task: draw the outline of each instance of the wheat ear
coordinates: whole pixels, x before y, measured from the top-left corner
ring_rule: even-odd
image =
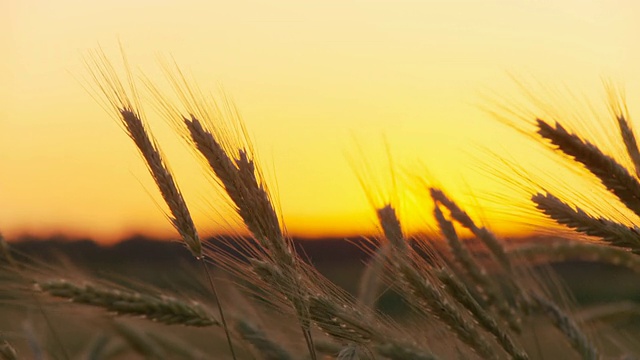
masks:
[[[0,257],[4,258],[4,262],[5,261],[11,266],[16,268],[17,264],[11,252],[11,248],[7,242],[2,234],[0,234]]]
[[[476,285],[472,288],[477,288],[481,295],[486,301],[487,305],[491,305],[495,306],[499,314],[509,325],[511,329],[517,332],[521,332],[521,320],[518,315],[509,305],[495,282],[488,275],[486,269],[477,262],[465,244],[460,240],[452,223],[445,218],[439,206],[434,206],[434,216],[443,234],[449,245],[456,260],[461,263],[467,274]]]
[[[473,297],[469,292],[466,286],[452,273],[443,267],[442,269],[435,270],[438,278],[447,288],[452,297],[465,307],[485,330],[492,334],[500,345],[512,358],[521,360],[528,359],[528,355],[519,345],[515,343],[513,339],[509,333],[501,328],[501,327],[491,314],[484,309]]]
[[[610,84],[605,84],[606,86],[609,97],[610,109],[617,122],[621,137],[625,146],[628,155],[634,167],[636,177],[640,178],[640,151],[638,147],[637,140],[632,127],[628,110],[625,100],[624,92],[615,88],[615,87]]]
[[[375,308],[377,300],[380,295],[383,282],[383,276],[384,270],[392,249],[388,244],[383,244],[379,247],[378,247],[367,264],[359,282],[358,294],[357,299],[364,305],[371,308]]]
[[[501,241],[496,238],[490,231],[483,227],[482,228],[478,227],[465,211],[460,208],[455,202],[450,199],[439,189],[431,188],[430,191],[431,197],[437,202],[441,204],[448,209],[453,219],[469,230],[479,239],[483,242],[506,271],[511,271],[511,264]]]
[[[617,116],[617,120],[620,132],[628,154],[634,166],[636,174],[636,177],[640,177],[640,151],[638,147],[635,135],[631,126],[629,122],[626,117],[622,114]]]
[[[546,315],[550,318],[556,328],[560,330],[567,338],[574,349],[586,360],[594,360],[600,358],[597,350],[587,337],[573,320],[553,302],[537,294],[532,293],[530,298],[532,299],[533,305],[538,311]]]
[[[18,356],[16,351],[11,345],[9,342],[3,339],[0,343],[0,360],[18,360]]]
[[[532,196],[532,200],[536,205],[538,209],[558,223],[566,226],[584,234],[598,237],[613,246],[629,248],[635,253],[640,253],[640,233],[635,229],[602,217],[592,217],[578,207],[573,208],[550,193],[544,194],[538,193]]]
[[[417,349],[413,346],[404,342],[397,341],[387,334],[380,328],[374,325],[375,323],[371,321],[371,317],[364,314],[359,313],[358,310],[346,304],[338,305],[334,301],[323,296],[311,296],[309,300],[309,308],[312,319],[321,329],[334,338],[340,341],[365,346],[374,343],[373,347],[376,351],[380,349],[388,354],[397,353],[398,349],[403,349],[404,359],[436,359],[435,355],[425,351]],[[398,358],[387,355],[384,355],[391,358]]]
[[[481,356],[485,358],[496,358],[487,340],[480,333],[475,325],[469,321],[444,293],[439,290],[440,284],[435,283],[439,279],[427,276],[419,271],[410,261],[400,222],[392,206],[387,205],[377,210],[380,224],[385,234],[396,237],[388,240],[394,245],[395,252],[394,265],[402,279],[400,288],[417,309],[427,315],[431,314],[451,328],[457,336],[461,340],[473,349]]]
[[[238,213],[249,230],[262,246],[271,251],[277,263],[291,266],[295,265],[295,258],[288,244],[283,237],[277,214],[271,203],[269,196],[265,189],[257,180],[255,164],[248,156],[245,150],[239,149],[236,156],[227,153],[217,138],[202,125],[201,121],[192,115],[189,119],[185,117],[184,121],[194,145],[207,161],[211,169],[220,181],[229,197],[235,205]]]
[[[145,160],[157,186],[161,193],[173,216],[170,219],[172,224],[179,233],[195,257],[202,257],[202,246],[193,221],[185,201],[161,155],[159,150],[151,136],[146,129],[139,115],[133,110],[129,108],[123,108],[120,110],[123,122],[127,130],[128,134],[137,146]]]
[[[602,184],[611,192],[627,207],[639,216],[640,214],[640,184],[636,178],[629,173],[625,167],[621,165],[612,158],[601,152],[599,148],[592,144],[569,132],[556,121],[555,128],[543,120],[537,118],[538,133],[544,138],[548,140],[562,152],[571,157],[576,161],[581,163],[592,173],[599,178]]]
[[[109,106],[116,109],[126,132],[136,145],[142,155],[155,182],[172,215],[168,217],[193,255],[201,262],[217,305],[218,310],[228,343],[229,349],[234,360],[236,358],[231,338],[226,322],[222,305],[219,299],[215,285],[202,253],[202,245],[194,223],[183,196],[165,162],[155,141],[143,122],[139,109],[135,108],[133,100],[137,100],[134,81],[122,50],[125,65],[127,72],[131,94],[128,94],[118,77],[113,67],[102,52],[97,52],[87,60],[87,67],[99,89],[106,98]]]
[[[255,164],[245,149],[237,149],[238,153],[236,157],[228,153],[211,131],[205,129],[200,121],[194,116],[183,119],[194,145],[207,161],[211,169],[222,184],[226,192],[235,205],[238,213],[255,238],[268,252],[271,262],[280,269],[286,280],[279,283],[281,285],[286,282],[292,283],[284,289],[297,313],[311,357],[315,360],[316,356],[308,318],[308,310],[305,301],[305,288],[301,285],[300,278],[297,273],[297,257],[292,249],[292,245],[283,235],[277,214],[272,204],[268,193],[263,184],[258,181],[257,170]],[[296,291],[287,291],[291,289]]]
[[[169,296],[160,296],[130,291],[114,289],[87,283],[82,285],[74,284],[66,280],[49,280],[35,283],[38,289],[52,296],[68,299],[73,302],[100,307],[120,315],[128,315],[139,316],[165,324],[180,324],[190,326],[202,327],[220,324],[204,310],[200,304],[193,302],[189,303]]]
[[[510,256],[516,259],[521,258],[527,263],[543,262],[544,263],[574,260],[585,260],[601,262],[625,267],[637,273],[640,273],[640,257],[631,252],[618,248],[575,241],[569,242],[560,242],[542,245],[536,244],[522,246],[514,249],[509,252]]]
[[[510,334],[503,330],[491,314],[482,307],[470,293],[466,285],[459,280],[453,273],[445,268],[435,270],[440,281],[444,284],[451,295],[470,312],[482,327],[494,336],[503,349],[514,359],[528,359],[528,355],[520,346],[515,343]],[[453,224],[445,219],[437,204],[434,209],[434,215],[445,237],[451,246],[455,256],[460,259],[473,280],[477,282],[479,288],[490,290],[483,292],[495,302],[498,292],[493,283],[486,274],[486,270],[477,263],[466,247],[459,240]],[[503,310],[503,314],[512,327],[519,329],[517,317],[501,298],[499,304]]]

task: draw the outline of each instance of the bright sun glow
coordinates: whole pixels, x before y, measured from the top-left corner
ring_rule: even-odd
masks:
[[[398,188],[377,189],[398,198],[402,215],[412,229],[423,227],[431,211],[417,178],[438,182],[464,206],[491,220],[493,207],[485,195],[500,188],[500,182],[481,172],[481,163],[494,161],[487,150],[516,159],[530,157],[531,143],[481,109],[491,105],[490,94],[512,99],[513,82],[508,73],[566,85],[580,94],[601,94],[600,77],[607,77],[625,85],[631,106],[640,96],[640,49],[637,45],[640,24],[636,19],[640,6],[634,1],[367,1],[176,1],[120,0],[99,2],[70,0],[48,1],[27,0],[3,2],[0,18],[6,25],[3,42],[6,52],[0,65],[4,86],[0,88],[0,201],[0,228],[6,235],[63,233],[112,241],[135,231],[158,236],[173,236],[160,197],[135,147],[113,119],[90,96],[83,86],[87,73],[82,60],[87,51],[100,46],[114,60],[119,59],[118,41],[122,42],[134,71],[162,84],[164,80],[158,59],[171,57],[205,89],[215,92],[221,85],[239,107],[290,233],[302,236],[335,236],[376,232],[374,213],[357,179],[352,157],[357,165],[360,146],[369,165],[382,173],[390,167],[385,148],[389,147]],[[207,233],[229,230],[224,220],[229,210],[214,193],[201,167],[170,127],[153,110],[151,98],[142,92],[147,116],[195,215],[196,223]],[[496,220],[491,227],[504,233],[517,233],[523,229]],[[382,174],[374,186],[387,187],[389,180]]]

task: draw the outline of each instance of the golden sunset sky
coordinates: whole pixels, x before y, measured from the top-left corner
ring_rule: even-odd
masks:
[[[158,58],[172,58],[204,89],[217,90],[221,85],[239,107],[291,234],[306,236],[346,235],[375,232],[375,216],[348,159],[353,157],[356,164],[367,162],[382,174],[388,169],[385,146],[389,147],[402,190],[418,187],[414,175],[434,179],[464,205],[482,204],[482,193],[500,187],[496,180],[479,173],[478,158],[492,162],[482,148],[516,157],[528,155],[530,144],[481,108],[492,105],[485,95],[496,94],[509,98],[514,87],[510,73],[568,85],[580,93],[601,95],[603,76],[624,85],[631,105],[640,98],[640,3],[634,1],[514,0],[454,1],[281,1],[123,0],[101,1],[57,0],[7,0],[0,5],[2,57],[0,69],[0,229],[9,239],[23,234],[46,235],[54,233],[93,237],[107,243],[135,232],[164,237],[175,236],[163,212],[165,207],[136,149],[111,115],[103,110],[84,87],[87,74],[82,57],[99,46],[118,65],[120,41],[136,74],[144,74],[161,85],[164,80]],[[145,109],[153,131],[166,154],[203,235],[228,230],[226,208],[220,205],[199,164],[169,126],[146,105]],[[416,212],[419,197],[397,189],[401,214],[413,226],[419,226],[430,213],[429,205]],[[517,226],[496,222],[492,228],[506,233],[519,231]],[[388,177],[376,174],[378,189],[388,185]]]

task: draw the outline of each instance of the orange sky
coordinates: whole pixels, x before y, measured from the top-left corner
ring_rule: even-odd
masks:
[[[583,93],[600,93],[602,75],[625,84],[630,101],[640,98],[640,25],[637,20],[640,7],[636,1],[511,1],[281,1],[115,0],[111,1],[47,0],[9,0],[0,4],[3,58],[0,62],[0,229],[10,238],[22,233],[43,234],[59,232],[111,241],[134,231],[164,236],[174,234],[164,216],[160,198],[134,146],[109,115],[96,104],[79,82],[86,74],[81,57],[99,44],[114,60],[118,58],[118,38],[124,44],[130,63],[154,80],[163,81],[157,58],[170,55],[205,88],[214,89],[222,83],[241,111],[269,179],[277,182],[277,197],[290,233],[309,236],[353,234],[375,230],[373,213],[346,157],[356,154],[354,136],[373,165],[385,170],[384,136],[400,172],[414,176],[426,170],[463,204],[476,206],[470,194],[483,194],[501,185],[479,174],[476,157],[487,157],[477,149],[487,148],[517,157],[531,152],[521,137],[481,110],[478,105],[488,105],[482,94],[495,93],[508,96],[514,85],[507,72],[569,84]],[[203,233],[217,232],[225,221],[224,209],[211,200],[211,187],[189,152],[166,124],[148,110],[153,132],[159,139]],[[412,197],[401,191],[402,215],[413,227],[423,223],[429,207],[416,212]],[[503,231],[518,229],[501,222],[493,227]]]

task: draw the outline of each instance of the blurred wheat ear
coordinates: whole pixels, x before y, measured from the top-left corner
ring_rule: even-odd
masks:
[[[37,289],[56,297],[68,299],[76,303],[100,307],[119,315],[139,316],[165,324],[180,324],[190,326],[203,327],[221,324],[208,314],[199,304],[180,300],[169,296],[160,296],[109,288],[87,283],[80,285],[64,280],[50,280],[36,283]]]
[[[0,343],[0,359],[3,360],[17,360],[18,356],[16,351],[7,340],[1,340]]]

